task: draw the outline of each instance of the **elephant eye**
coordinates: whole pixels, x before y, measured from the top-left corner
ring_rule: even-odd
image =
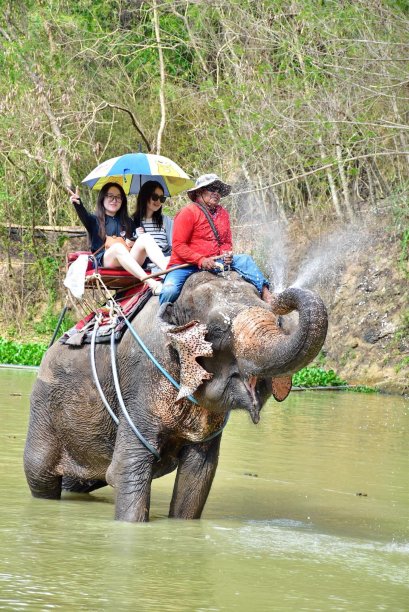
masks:
[[[230,325],[220,324],[220,321],[216,321],[210,326],[208,326],[208,331],[206,335],[206,339],[211,342],[214,350],[219,351],[227,348],[232,341],[232,337],[230,331]]]

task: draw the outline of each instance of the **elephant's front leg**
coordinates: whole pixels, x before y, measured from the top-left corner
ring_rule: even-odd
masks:
[[[130,438],[133,434],[129,430],[125,432],[119,430],[112,462],[107,472],[107,482],[115,488],[116,492],[115,519],[132,522],[149,521],[150,496],[153,467],[155,459],[151,452],[144,447],[136,437]]]
[[[169,516],[174,518],[195,519],[200,518],[210,490],[217,467],[221,438],[221,434],[209,442],[200,444],[192,444],[183,448],[179,457],[179,464],[171,502]]]

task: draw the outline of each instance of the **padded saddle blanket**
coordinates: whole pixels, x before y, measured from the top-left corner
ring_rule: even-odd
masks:
[[[101,314],[103,318],[98,329],[95,340],[96,343],[100,343],[109,342],[112,332],[109,306],[105,305],[88,315],[69,330],[60,338],[60,343],[75,346],[81,346],[86,343],[90,343],[96,320],[97,314]],[[122,311],[129,321],[144,307],[152,294],[146,285],[143,284],[123,292],[120,297],[116,297],[115,301],[121,306]],[[126,325],[123,317],[119,317],[117,324],[114,330],[115,340],[118,341],[122,336],[126,329]]]

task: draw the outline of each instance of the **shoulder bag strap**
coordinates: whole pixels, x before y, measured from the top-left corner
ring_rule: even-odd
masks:
[[[217,241],[219,247],[221,246],[222,242],[220,236],[212,218],[207,209],[202,205],[196,202],[193,203],[203,212],[206,217],[213,232]]]

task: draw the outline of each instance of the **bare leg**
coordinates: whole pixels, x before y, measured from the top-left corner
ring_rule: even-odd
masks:
[[[273,296],[266,285],[263,285],[261,296],[261,299],[267,303],[270,304],[272,304],[273,300]]]
[[[140,280],[145,281],[151,289],[155,290],[159,283],[153,279],[149,279],[146,273],[131,252],[135,249],[135,244],[130,253],[125,246],[121,244],[114,244],[105,252],[103,261],[104,267],[111,268],[116,268],[120,267],[124,269]],[[149,256],[146,251],[138,251],[138,260],[142,263]]]
[[[137,239],[130,252],[131,256],[138,262],[142,263],[147,256],[155,265],[161,269],[166,269],[168,261],[168,258],[164,256],[163,252],[150,234],[147,233],[143,234]]]

